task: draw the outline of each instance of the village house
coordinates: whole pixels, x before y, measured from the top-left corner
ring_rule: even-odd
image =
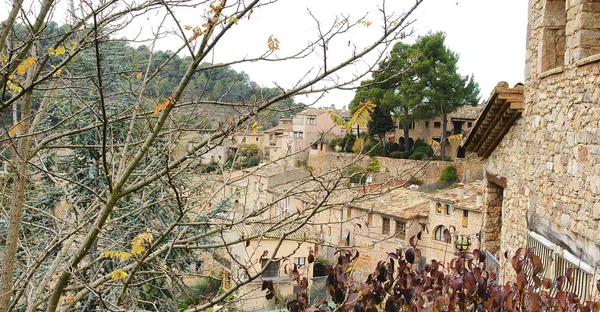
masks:
[[[480,239],[483,226],[483,183],[480,181],[467,184],[459,183],[457,188],[448,189],[439,191],[429,196],[428,235],[423,235],[424,240],[423,244],[426,246],[428,262],[433,259],[447,262],[454,257],[458,251],[462,251],[471,252],[472,250],[481,248],[481,243]],[[450,234],[450,242],[447,242],[444,236],[444,229],[448,229]]]
[[[315,248],[316,238],[310,227],[300,227],[280,242],[280,238],[293,227],[294,223],[283,222],[283,218],[268,218],[258,217],[236,226],[225,234],[227,240],[232,241],[245,237],[252,237],[246,242],[238,243],[230,247],[230,253],[233,258],[231,269],[233,273],[232,283],[247,281],[249,276],[255,275],[264,269],[260,277],[242,286],[236,293],[236,298],[240,311],[254,311],[267,309],[272,306],[275,301],[265,299],[266,292],[260,289],[263,281],[272,281],[280,299],[288,298],[301,291],[297,281],[293,279],[292,272],[295,264],[300,274],[300,279],[307,278],[310,288],[312,284],[313,270],[313,264],[309,263],[308,258]]]
[[[295,115],[292,120],[292,131],[288,133],[289,138],[294,140],[288,140],[288,153],[293,154],[292,158],[296,165],[302,165],[306,163],[311,148],[321,148],[325,145],[319,143],[333,139],[343,137],[346,133],[345,128],[333,122],[331,115],[333,113],[340,115],[343,118],[349,120],[351,112],[345,109],[340,110],[330,109],[308,109]]]
[[[288,149],[288,141],[291,141],[289,133],[293,132],[292,125],[292,119],[279,119],[278,125],[264,131],[265,137],[263,144],[263,150],[264,148],[263,157],[264,159],[270,161],[286,161],[284,158],[291,150]]]
[[[224,184],[219,193],[215,196],[213,201],[228,200],[233,206],[234,213],[239,217],[248,215],[271,204],[270,199],[267,195],[268,190],[278,185],[301,179],[309,175],[307,171],[284,164],[273,163],[271,164],[247,168],[233,172],[229,175],[221,177],[220,184]]]
[[[409,127],[409,136],[405,139],[402,125],[399,120],[396,120],[395,138],[397,138],[396,142],[403,148],[407,141],[410,142],[410,147],[418,139],[422,139],[426,142],[435,141],[440,142],[442,134],[442,117],[436,116],[426,120],[418,120],[413,122]],[[447,136],[458,134],[466,135],[470,131],[482,108],[482,105],[462,105],[455,111],[448,115],[448,131]],[[456,141],[451,141],[446,146],[446,154],[454,158],[465,158],[465,150],[460,146],[460,142]]]
[[[484,201],[487,208],[484,224],[486,231],[483,238],[483,247],[495,253],[514,252],[518,246],[535,247],[535,252],[542,257],[546,268],[545,276],[552,279],[564,274],[569,267],[575,268],[575,282],[568,285],[568,289],[576,293],[584,300],[590,297],[592,287],[600,262],[600,92],[600,2],[590,0],[571,1],[563,0],[536,0],[529,2],[525,83],[509,89],[507,83],[500,83],[495,89],[465,143],[469,152],[484,159],[486,189]]]

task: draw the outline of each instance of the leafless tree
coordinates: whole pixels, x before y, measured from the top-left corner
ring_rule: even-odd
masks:
[[[296,51],[283,55],[279,52],[279,39],[270,36],[263,53],[212,65],[211,59],[223,42],[250,19],[261,18],[260,12],[279,1],[243,0],[213,0],[69,1],[66,9],[58,1],[42,0],[30,2],[15,0],[0,32],[0,78],[3,160],[10,173],[5,176],[0,221],[4,221],[6,234],[0,254],[2,258],[0,312],[23,308],[27,311],[85,309],[128,310],[144,302],[144,287],[159,279],[167,282],[160,285],[171,301],[147,303],[157,309],[177,309],[177,284],[182,275],[170,264],[194,250],[214,250],[257,239],[260,235],[233,240],[224,238],[224,231],[250,221],[277,203],[277,197],[256,212],[233,218],[216,218],[227,214],[226,207],[216,208],[212,205],[227,186],[252,173],[214,183],[214,176],[201,174],[198,165],[201,157],[240,131],[252,131],[273,109],[275,104],[298,95],[322,95],[329,90],[352,87],[378,63],[389,45],[410,33],[411,15],[423,0],[417,0],[401,14],[386,11],[385,1],[375,6],[380,14],[376,18],[341,16],[332,21],[314,19],[317,30],[314,38]],[[249,62],[268,63],[287,62],[300,59],[319,60],[291,85],[277,85],[278,92],[257,94],[252,102],[222,100],[234,87],[225,88],[221,98],[206,98],[200,86],[190,87],[194,77],[222,67]],[[322,190],[312,205],[273,227],[283,230],[279,244],[307,224],[324,208],[335,188],[346,179],[343,168],[333,168],[329,172],[309,175],[308,181],[319,184]],[[150,52],[142,70],[112,66],[115,41],[127,46],[141,41],[148,44]],[[191,58],[177,84],[166,94],[152,94],[147,90],[165,74],[165,69],[179,54],[188,54]],[[143,35],[130,40],[117,39],[117,33],[133,25],[157,20],[152,39],[143,41]],[[382,28],[368,44],[359,46],[339,39],[358,28],[369,26],[372,22]],[[193,310],[199,311],[222,301],[246,283],[258,278],[265,268],[258,268],[225,292],[211,298]],[[179,37],[179,46],[159,60],[153,60],[156,42],[165,37]],[[67,13],[69,22],[59,32],[47,32],[50,20]],[[195,25],[184,26],[177,16],[184,10],[194,10],[199,18]],[[337,44],[355,48],[342,58],[333,58],[327,54]],[[216,113],[215,107],[222,107],[228,115],[215,123],[205,116]],[[348,79],[339,73],[347,67],[362,69]]]

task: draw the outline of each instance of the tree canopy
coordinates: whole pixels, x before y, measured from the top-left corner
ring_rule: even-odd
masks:
[[[379,63],[378,69],[372,74],[372,78],[362,82],[350,106],[354,107],[360,101],[370,100],[377,104],[394,112],[395,116],[402,124],[405,138],[407,138],[410,124],[414,121],[440,115],[446,125],[446,115],[456,110],[460,105],[469,104],[475,104],[479,102],[479,88],[473,77],[467,77],[459,75],[457,64],[459,56],[445,46],[445,33],[437,32],[421,36],[412,44],[397,42],[386,59]],[[442,134],[442,140],[446,137],[445,125]],[[405,151],[411,150],[411,146],[405,144]],[[442,149],[442,160],[444,155],[444,145]]]

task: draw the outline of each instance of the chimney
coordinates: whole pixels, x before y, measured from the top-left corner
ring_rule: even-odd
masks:
[[[457,194],[459,200],[465,199],[464,198],[464,184],[462,183],[458,183]]]
[[[479,207],[483,205],[483,196],[479,194],[476,197],[476,206]]]

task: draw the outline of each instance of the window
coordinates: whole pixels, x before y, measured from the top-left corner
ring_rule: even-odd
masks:
[[[395,222],[396,229],[395,227],[396,238],[403,239],[405,238],[406,234],[406,227],[405,229],[406,224],[404,222],[397,220]]]
[[[201,272],[203,264],[203,261],[201,260],[197,260],[199,261],[194,261],[190,262],[188,268],[188,272],[191,273]]]
[[[463,214],[462,225],[463,227],[467,227],[468,225],[468,215],[469,211],[467,210],[463,210]]]
[[[255,181],[254,184],[255,191],[259,191],[259,185],[257,181]]]
[[[440,241],[445,242],[444,235],[444,230],[446,229],[442,224],[435,229],[434,235],[434,239],[437,241]]]
[[[441,128],[441,122],[434,122],[434,128]]]
[[[308,126],[309,125],[316,125],[316,117],[314,116],[309,116],[307,119]]]
[[[373,221],[373,215],[372,213],[368,213],[367,218],[367,225],[372,225]]]
[[[349,206],[347,209],[347,219],[351,219],[352,217],[352,210]]]
[[[442,204],[438,202],[436,205],[437,205],[437,213],[440,213],[440,215],[443,211],[443,206]]]
[[[275,278],[279,277],[279,260],[273,259],[273,261],[269,263],[268,264],[269,259],[261,259],[261,268],[267,267],[263,272],[262,277],[265,278]]]
[[[472,127],[472,122],[467,122],[467,125],[469,128]]]
[[[553,1],[545,1],[542,17],[542,27],[541,40],[538,46],[538,66],[540,66],[539,71],[544,72],[562,66],[565,62],[564,58],[565,52],[565,39],[566,13],[566,0],[555,0]]]
[[[429,127],[429,121],[425,121],[425,127]]]
[[[385,235],[389,235],[390,233],[390,219],[388,218],[382,218],[382,234]]]
[[[259,191],[264,191],[264,183],[260,183]]]
[[[295,264],[299,267],[304,266],[306,263],[306,257],[294,257],[294,264]]]
[[[446,204],[446,215],[451,215],[451,208],[450,204]]]

